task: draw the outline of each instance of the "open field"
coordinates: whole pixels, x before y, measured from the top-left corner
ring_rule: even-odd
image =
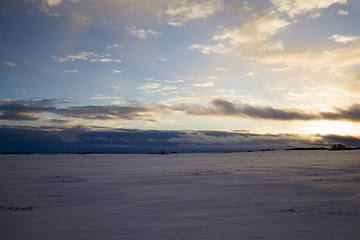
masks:
[[[241,153],[148,155],[0,155],[0,232],[2,240],[19,239],[193,239],[348,239],[360,239],[360,150],[352,151],[285,151]]]

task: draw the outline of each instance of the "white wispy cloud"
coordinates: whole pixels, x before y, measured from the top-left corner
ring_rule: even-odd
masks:
[[[83,60],[87,60],[91,57],[93,56],[98,57],[98,55],[93,53],[94,52],[83,52],[73,55],[67,55],[65,58],[57,57],[53,55],[50,56],[56,61],[61,62],[70,61],[79,60],[79,59]]]
[[[331,39],[332,39],[336,42],[344,43],[351,42],[355,41],[360,39],[360,37],[358,36],[347,36],[339,35],[335,34],[328,38]]]
[[[344,16],[349,14],[349,12],[348,11],[340,10],[339,9],[338,14],[343,15],[344,15]]]
[[[178,88],[179,87],[171,86],[165,86],[161,89],[164,90],[174,90]]]
[[[80,71],[77,70],[65,70],[66,73],[73,72],[73,73],[78,72]]]
[[[3,62],[3,64],[7,66],[14,67],[17,65],[11,62]]]
[[[223,30],[214,34],[211,40],[221,42],[216,45],[205,45],[195,44],[187,48],[190,50],[199,49],[203,54],[214,53],[226,53],[239,48],[243,51],[243,54],[248,51],[258,50],[265,51],[279,51],[283,50],[282,41],[271,41],[271,37],[288,27],[291,23],[281,18],[273,11],[267,10],[265,9],[253,14],[248,22],[246,22],[243,26],[239,26],[231,28],[223,28]]]
[[[319,10],[327,8],[334,4],[348,4],[347,0],[318,0],[314,1],[308,0],[271,0],[271,1],[277,9],[279,12],[283,12],[287,14],[292,18],[296,15],[303,14],[310,12],[316,17],[319,12],[318,13]]]
[[[162,82],[161,80],[151,79],[153,78],[145,78],[145,80],[149,81]]]
[[[250,46],[255,45],[256,47],[261,46],[266,50],[266,48],[272,48],[273,45],[277,49],[282,50],[281,42],[271,43],[268,40],[268,38],[276,34],[291,24],[285,20],[279,18],[276,13],[268,10],[264,10],[254,14],[249,22],[245,23],[242,27],[237,27],[229,29],[225,28],[223,32],[213,36],[213,40],[222,41],[227,40],[233,45],[246,44]],[[267,46],[263,47],[265,43]]]
[[[245,77],[249,77],[257,74],[258,73],[250,72],[242,76]]]
[[[236,94],[237,91],[235,90],[219,89],[215,89],[215,92],[223,94],[227,93],[230,94]]]
[[[165,61],[166,63],[167,59],[163,58],[158,58],[158,60],[163,61]]]
[[[99,94],[94,97],[89,98],[94,100],[95,99],[120,99],[120,100],[124,98],[122,97],[118,97],[110,96],[106,96]]]
[[[336,76],[341,77],[347,79],[355,80],[359,82],[360,82],[360,72],[354,72],[350,70],[344,70],[342,71],[337,71],[336,74],[335,72]],[[355,88],[354,90],[356,90]],[[360,88],[359,89],[360,91]]]
[[[281,91],[283,91],[287,89],[288,88],[280,87],[278,88],[270,88],[270,90]]]
[[[106,48],[110,48],[109,49],[113,48],[117,48],[122,46],[122,44],[115,44],[111,45],[106,46]]]
[[[77,53],[73,55],[68,55],[65,57],[58,57],[54,55],[51,55],[51,58],[55,61],[62,63],[62,62],[80,60],[89,60],[92,62],[121,62],[121,60],[109,58],[112,55],[110,54],[96,54],[92,52],[80,52],[82,53]]]
[[[170,25],[175,26],[183,26],[185,22],[195,19],[201,18],[205,18],[223,9],[224,9],[224,0],[213,0],[193,1],[189,1],[183,0],[185,1],[179,1],[176,3],[168,5],[166,10],[161,9],[158,14],[161,19],[162,20]]]
[[[111,88],[115,91],[121,91],[121,88],[117,86],[114,86]]]
[[[39,7],[37,8],[42,12],[48,16],[53,17],[61,17],[63,14],[56,9],[63,5],[67,7],[72,3],[76,3],[80,1],[78,0],[40,0],[36,2],[38,2],[41,4],[37,6]],[[25,2],[33,1],[32,2],[35,0],[25,0]]]
[[[144,90],[157,89],[161,87],[161,84],[157,83],[148,83],[146,84],[145,84],[139,87],[137,87],[137,89],[142,90]]]
[[[225,47],[223,44],[220,43],[216,45],[210,45],[198,44],[194,44],[187,48],[187,49],[192,50],[198,49],[199,50],[204,54],[214,53],[221,54],[228,52],[230,49]]]
[[[212,82],[206,82],[204,83],[198,83],[192,84],[188,84],[189,86],[198,87],[212,87],[216,85]]]
[[[177,83],[184,82],[184,80],[172,80],[174,81],[168,80],[164,80],[164,82],[171,83]]]
[[[219,68],[213,68],[209,70],[216,71],[228,71],[232,69],[227,68],[223,68],[217,67]]]
[[[292,70],[292,68],[271,68],[268,70],[275,72],[284,72]]]
[[[163,34],[152,30],[137,29],[136,27],[126,27],[124,28],[130,32],[130,35],[135,36],[139,38],[144,39],[148,36],[146,35],[154,35]]]
[[[360,65],[360,42],[355,40],[354,44],[351,44],[343,48],[339,48],[331,51],[324,51],[321,53],[316,53],[314,49],[309,49],[298,51],[284,53],[275,55],[270,57],[265,57],[259,61],[266,64],[282,64],[287,67],[294,68],[298,67],[311,70],[316,71],[324,70],[330,73],[337,73],[340,71],[347,71],[346,69],[354,67]]]
[[[90,59],[91,62],[122,62],[121,60],[108,58],[105,58],[101,59]]]
[[[113,73],[122,73],[124,71],[117,70],[113,70]]]

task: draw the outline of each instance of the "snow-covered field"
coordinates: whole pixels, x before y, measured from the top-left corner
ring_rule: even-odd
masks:
[[[0,239],[158,239],[302,239],[360,239],[360,150],[352,151],[285,151],[244,153],[147,155],[0,155]]]

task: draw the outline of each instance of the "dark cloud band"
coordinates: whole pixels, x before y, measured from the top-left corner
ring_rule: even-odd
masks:
[[[309,113],[301,110],[290,108],[274,108],[270,106],[256,106],[240,102],[233,102],[223,99],[215,99],[211,101],[209,106],[178,104],[174,106],[170,106],[153,103],[153,102],[143,106],[139,105],[120,106],[116,105],[106,106],[72,106],[65,108],[59,108],[54,105],[62,103],[74,103],[64,99],[47,99],[25,100],[14,100],[0,99],[0,120],[13,120],[11,121],[36,120],[40,119],[35,115],[47,112],[55,114],[61,117],[100,120],[112,120],[116,119],[123,120],[147,120],[155,116],[151,114],[172,115],[176,113],[183,113],[196,116],[222,116],[244,118],[250,118],[262,120],[288,121],[297,120],[305,121],[314,120],[334,120],[360,122],[360,104],[354,104],[346,108],[336,108],[331,112],[319,112]]]
[[[333,144],[340,142],[350,147],[356,147],[360,146],[360,138],[353,136],[327,135],[308,135],[286,134],[255,134],[244,131],[229,132],[227,131],[183,131],[177,130],[173,131],[157,130],[125,129],[95,128],[90,128],[81,126],[70,128],[40,127],[30,127],[20,126],[14,127],[2,126],[0,129],[0,152],[93,152],[116,153],[142,153],[159,152],[162,150],[166,152],[224,152],[243,151],[267,149],[283,149],[297,147],[328,147]]]

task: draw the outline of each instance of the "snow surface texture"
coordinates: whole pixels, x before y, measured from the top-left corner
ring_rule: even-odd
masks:
[[[0,155],[0,239],[12,239],[178,239],[317,239],[360,239],[360,151],[287,151],[215,154],[129,155]]]

